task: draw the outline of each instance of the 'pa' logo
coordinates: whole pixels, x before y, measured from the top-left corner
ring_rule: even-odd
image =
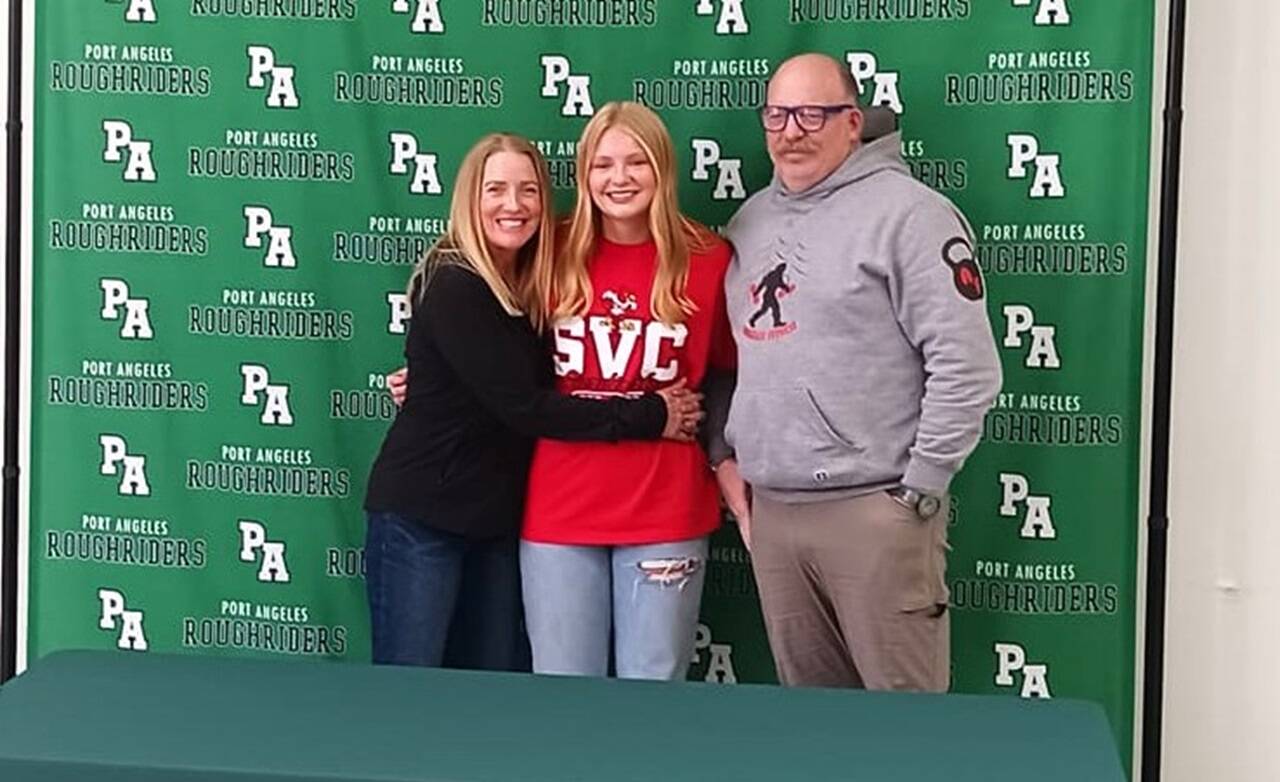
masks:
[[[273,213],[268,206],[244,205],[243,210],[246,226],[243,243],[245,248],[260,249],[264,246],[263,235],[266,234],[270,241],[263,259],[263,265],[272,268],[295,268],[297,263],[291,242],[292,230],[291,226],[275,225]]]
[[[107,119],[102,121],[102,129],[106,138],[102,161],[110,163],[125,163],[123,179],[130,182],[156,182],[156,173],[152,160],[152,142],[134,138],[132,125],[127,121]],[[129,152],[127,160],[124,156],[125,151]]]
[[[732,645],[714,643],[711,630],[706,624],[698,623],[695,636],[693,664],[701,664],[703,651],[709,655],[705,677],[706,682],[733,684],[738,683],[732,660]]]
[[[249,60],[248,87],[254,89],[262,89],[267,87],[267,77],[270,76],[271,82],[266,99],[266,107],[271,108],[296,108],[300,106],[294,82],[295,70],[294,66],[277,65],[274,51],[270,46],[256,45],[248,45],[247,54]]]
[[[1025,504],[1025,513],[1019,535],[1027,539],[1056,539],[1056,532],[1050,512],[1051,496],[1030,494],[1029,480],[1024,476],[1014,473],[1001,473],[998,478],[1002,486],[1002,500],[999,510],[999,515],[1008,518],[1016,518],[1020,512],[1019,504]]]
[[[1016,687],[1014,673],[1020,673],[1022,678],[1020,696],[1024,698],[1035,698],[1048,699],[1052,697],[1048,681],[1048,666],[1044,664],[1030,664],[1026,662],[1026,654],[1024,648],[1018,644],[996,642],[995,651],[997,659],[997,671],[995,677],[995,685],[1001,687]]]
[[[287,583],[291,580],[285,558],[287,545],[281,541],[271,541],[267,539],[267,530],[263,524],[254,520],[242,519],[238,521],[241,544],[239,555],[240,561],[258,563],[257,581],[264,582]]]
[[[150,496],[150,491],[145,470],[147,457],[128,453],[128,444],[122,436],[111,434],[103,434],[98,437],[102,453],[102,459],[100,465],[100,474],[110,476],[120,475],[120,482],[117,489],[119,494],[129,496]]]
[[[711,139],[693,138],[691,143],[694,154],[694,164],[691,176],[694,181],[709,181],[711,176],[710,169],[713,165],[717,171],[715,188],[712,195],[713,200],[741,200],[747,196],[741,173],[742,160],[738,158],[730,158],[722,157],[720,145],[716,140]]]
[[[860,97],[867,95],[868,79],[872,88],[871,97],[863,100],[866,105],[876,107],[887,107],[900,116],[905,111],[900,94],[900,72],[880,70],[875,53],[854,51],[846,53],[846,61],[858,89]]]
[[[440,34],[445,32],[445,24],[440,12],[439,5],[440,0],[392,0],[392,12],[402,14],[415,13],[410,28],[412,33],[423,34]]]
[[[116,645],[120,650],[145,651],[149,648],[143,627],[144,613],[139,610],[131,610],[127,608],[125,595],[116,589],[101,588],[96,592],[100,603],[99,622],[99,629],[113,631],[119,630]]]
[[[118,279],[104,278],[99,281],[102,294],[102,308],[99,316],[104,320],[117,320],[121,318],[121,311],[123,307],[123,321],[119,335],[123,339],[152,339],[154,335],[148,315],[149,299],[131,297],[128,282]]]
[[[260,419],[261,424],[269,426],[277,425],[290,426],[295,422],[288,404],[289,386],[285,384],[271,384],[268,368],[262,365],[250,364],[240,364],[240,370],[243,382],[243,390],[240,404],[247,406],[255,406],[262,404],[261,399],[265,398]]]
[[[437,170],[438,157],[435,153],[419,152],[419,144],[415,136],[407,132],[393,131],[388,134],[391,147],[390,173],[394,175],[402,175],[410,173],[410,161],[413,165],[409,189],[410,193],[434,195],[443,193]]]
[[[715,30],[716,35],[740,35],[749,33],[749,24],[745,14],[744,5],[744,0],[717,0],[697,0],[695,14],[699,16],[712,16],[717,15],[716,8],[719,4],[718,18]]]
[[[388,333],[402,335],[406,333],[407,323],[411,316],[408,296],[405,293],[386,293],[386,299],[389,308]]]
[[[157,19],[156,13],[154,7],[153,0],[128,0],[128,4],[125,12],[125,18],[126,22],[135,23],[155,23]],[[122,0],[105,0],[110,3],[117,3]]]
[[[1011,179],[1025,179],[1028,175],[1028,164],[1035,163],[1035,173],[1029,192],[1030,198],[1063,198],[1065,194],[1060,168],[1062,157],[1058,154],[1041,154],[1038,138],[1030,134],[1011,133],[1007,135],[1007,143],[1010,149],[1010,165],[1006,176]]]
[[[594,112],[590,91],[590,74],[571,74],[571,64],[567,57],[559,55],[541,55],[540,60],[544,78],[540,95],[545,98],[559,98],[561,91],[561,84],[566,85],[566,93],[561,110],[562,116],[591,116]]]
[[[1029,368],[1059,369],[1061,365],[1060,359],[1056,346],[1056,326],[1037,324],[1034,311],[1028,305],[1016,304],[1003,305],[1002,311],[1006,322],[1006,330],[1003,342],[1003,348],[1018,349],[1023,347],[1025,335],[1030,334],[1031,342],[1024,365]]]
[[[1035,6],[1037,10],[1033,23],[1038,26],[1069,25],[1071,21],[1071,17],[1068,7],[1068,0],[1012,0],[1012,5],[1016,7],[1028,7]]]

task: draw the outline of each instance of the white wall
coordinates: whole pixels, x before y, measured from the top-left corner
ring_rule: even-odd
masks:
[[[1275,0],[1189,0],[1183,191],[1175,345],[1164,779],[1173,782],[1273,782],[1280,779],[1280,555],[1280,283],[1280,4]]]

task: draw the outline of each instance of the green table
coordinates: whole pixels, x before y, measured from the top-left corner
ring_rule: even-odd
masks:
[[[77,782],[389,780],[563,782],[582,780],[793,782],[801,780],[936,780],[950,782],[1120,782],[1124,779],[1102,710],[1089,703],[1059,701],[1029,702],[1010,697],[913,695],[755,686],[653,683],[298,662],[283,662],[101,652],[64,652],[47,657],[0,690],[0,780]]]

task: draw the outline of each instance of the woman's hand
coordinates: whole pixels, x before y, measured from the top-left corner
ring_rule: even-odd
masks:
[[[692,442],[696,434],[698,425],[705,416],[705,412],[702,408],[703,394],[687,389],[687,380],[682,378],[675,384],[657,392],[667,406],[667,420],[663,432],[664,438],[685,442]]]

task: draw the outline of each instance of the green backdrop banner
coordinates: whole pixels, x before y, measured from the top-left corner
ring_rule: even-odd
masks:
[[[402,293],[412,262],[445,225],[451,182],[463,153],[480,133],[508,128],[533,138],[549,159],[560,209],[572,199],[575,143],[587,116],[609,99],[636,99],[660,112],[676,138],[685,211],[717,228],[771,175],[755,113],[767,78],[784,56],[818,49],[849,65],[866,101],[899,114],[905,154],[916,176],[955,200],[973,222],[1006,382],[976,453],[957,482],[952,512],[955,690],[1029,697],[1080,697],[1104,703],[1126,756],[1132,727],[1140,392],[1154,9],[1150,0],[41,0],[37,10],[34,333],[29,653],[85,647],[368,660],[368,629],[362,589],[363,492],[368,466],[394,412],[381,379],[400,359],[407,312]],[[748,559],[731,525],[716,536],[693,677],[724,682],[773,680]]]

